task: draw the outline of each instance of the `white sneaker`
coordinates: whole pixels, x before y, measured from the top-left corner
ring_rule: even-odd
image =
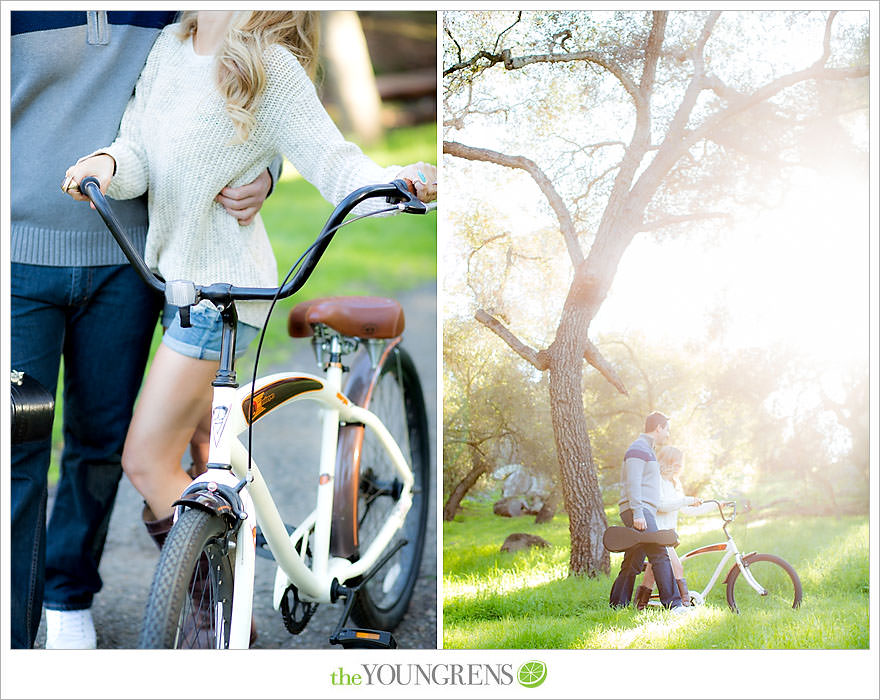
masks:
[[[46,649],[96,649],[96,633],[90,610],[56,610],[46,609],[47,634]]]
[[[694,611],[695,607],[682,605],[671,609],[672,614],[681,615],[688,614]]]

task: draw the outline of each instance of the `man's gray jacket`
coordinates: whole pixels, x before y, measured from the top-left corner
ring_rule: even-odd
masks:
[[[642,433],[629,447],[624,456],[621,474],[621,497],[619,501],[619,508],[621,512],[631,508],[634,518],[643,518],[643,510],[647,510],[655,516],[660,499],[660,467],[653,449],[653,438]]]

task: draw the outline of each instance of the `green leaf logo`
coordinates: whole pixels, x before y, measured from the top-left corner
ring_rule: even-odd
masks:
[[[534,688],[540,686],[545,680],[547,676],[547,668],[545,663],[540,661],[529,661],[520,666],[518,672],[518,681],[523,687],[530,688]]]

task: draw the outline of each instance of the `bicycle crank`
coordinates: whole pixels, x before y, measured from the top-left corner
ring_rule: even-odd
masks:
[[[341,597],[346,599],[343,612],[334,632],[329,639],[330,644],[341,645],[344,649],[353,648],[373,648],[388,649],[397,648],[397,643],[392,634],[384,630],[349,628],[344,627],[350,615],[356,597],[360,589],[384,567],[397,551],[408,543],[406,539],[401,539],[365,574],[356,585],[350,587],[340,584],[334,580],[330,598],[334,601]]]
[[[286,629],[292,634],[300,634],[305,628],[318,607],[318,603],[310,603],[300,600],[297,588],[291,584],[285,591],[280,603],[280,610]]]

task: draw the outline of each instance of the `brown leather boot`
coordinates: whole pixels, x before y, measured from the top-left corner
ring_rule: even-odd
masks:
[[[676,579],[676,581],[680,594],[681,599],[684,606],[688,606],[692,605],[692,602],[688,587],[685,579]]]
[[[650,599],[652,589],[640,585],[636,591],[635,602],[637,610],[643,610],[647,605]]]
[[[168,533],[173,523],[173,518],[171,515],[158,520],[148,505],[144,504],[142,515],[142,519],[146,528],[148,533],[161,551]]]

